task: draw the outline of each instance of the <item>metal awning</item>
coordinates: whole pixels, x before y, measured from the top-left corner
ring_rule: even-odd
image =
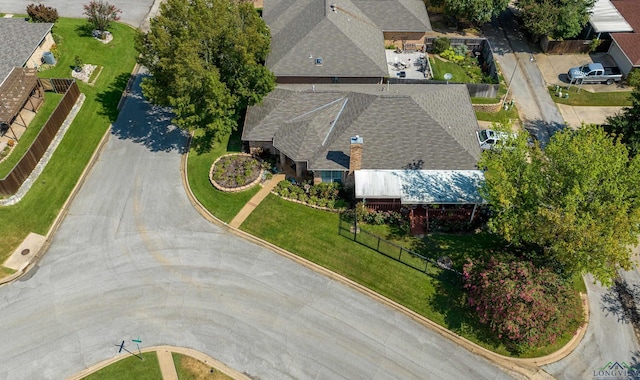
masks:
[[[400,199],[402,204],[479,204],[487,202],[480,195],[479,190],[484,180],[484,173],[479,170],[356,170],[355,175],[355,194],[357,199]]]
[[[0,86],[0,123],[5,122],[11,124],[24,106],[29,98],[32,92],[37,85],[38,79],[37,74],[37,70],[32,68],[19,68],[15,67]]]
[[[590,23],[596,33],[630,32],[634,31],[633,29],[612,3],[610,0],[597,0],[592,11],[590,18]]]

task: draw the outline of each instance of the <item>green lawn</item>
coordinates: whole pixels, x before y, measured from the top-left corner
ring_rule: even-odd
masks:
[[[40,73],[41,77],[69,78],[75,55],[80,55],[84,62],[104,66],[95,86],[88,86],[80,81],[79,88],[87,96],[84,104],[62,141],[43,172],[27,194],[18,204],[0,208],[0,234],[3,238],[0,242],[0,262],[4,261],[30,231],[45,235],[96,148],[98,143],[109,126],[117,117],[117,103],[134,67],[137,54],[132,44],[136,31],[125,24],[113,23],[111,30],[115,38],[110,44],[102,44],[88,34],[85,19],[60,18],[54,28],[55,35],[62,37],[59,47],[61,54],[55,67]]]
[[[98,371],[93,373],[83,378],[86,380],[162,380],[162,376],[159,365],[156,352],[142,353],[142,360],[135,356],[130,356],[124,359],[118,361]]]
[[[20,160],[38,134],[42,129],[44,125],[64,95],[51,92],[45,92],[45,100],[36,114],[34,118],[29,124],[24,134],[20,137],[19,142],[14,148],[9,157],[0,163],[0,178],[4,178]],[[7,136],[13,136],[11,130],[7,132]]]
[[[515,105],[510,109],[505,111],[502,107],[499,112],[491,113],[492,112],[475,111],[477,119],[481,121],[486,121],[490,122],[503,123],[510,119],[514,121],[519,119],[519,114]]]
[[[335,272],[343,275],[401,304],[435,322],[490,350],[505,355],[511,355],[489,329],[478,324],[465,306],[466,300],[459,275],[436,268],[431,269],[425,274],[380,254],[337,233],[339,215],[314,209],[283,200],[271,194],[263,201],[241,226],[242,230],[257,236]],[[436,234],[420,240],[399,236],[384,226],[365,226],[364,228],[424,255],[436,259],[443,254],[451,257],[457,267],[461,268],[466,257],[486,257],[492,250],[505,246],[495,237],[485,233],[462,235]],[[570,340],[572,334],[568,334],[552,347],[545,347],[533,352],[522,353],[521,357],[537,357],[554,351]]]
[[[567,91],[565,87],[561,89],[563,94],[568,91],[569,95],[569,98],[559,97],[556,95],[555,86],[549,87],[549,92],[553,100],[558,103],[574,106],[631,106],[631,92],[597,92],[593,93],[583,89],[578,92],[577,86],[573,86]]]
[[[232,378],[212,367],[192,357],[176,353],[172,353],[174,363],[179,380],[232,380]]]
[[[239,152],[241,149],[239,134],[237,133],[228,138],[224,138],[221,142],[215,144],[214,148],[205,153],[199,153],[192,149],[189,154],[188,161],[188,179],[190,188],[196,197],[207,209],[224,222],[230,222],[233,218],[248,201],[260,190],[260,186],[255,186],[245,191],[234,193],[228,193],[220,191],[214,188],[210,181],[208,176],[210,168],[215,159],[228,152]]]
[[[471,78],[467,75],[465,69],[456,63],[443,61],[437,58],[429,58],[435,80],[445,80],[443,76],[446,72],[452,74],[451,82],[463,83],[467,83],[471,82]]]

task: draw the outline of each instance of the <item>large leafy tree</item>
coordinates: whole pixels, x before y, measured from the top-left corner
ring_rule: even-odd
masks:
[[[478,24],[482,24],[492,20],[492,18],[496,17],[508,7],[509,0],[432,0],[428,2],[435,6],[444,6],[446,12],[451,15],[459,19],[467,20]]]
[[[640,162],[637,156],[630,160],[627,147],[621,142],[610,137],[602,128],[595,126],[585,126],[577,131],[566,130],[556,133],[543,151],[538,147],[528,148],[524,137],[511,141],[508,146],[496,152],[488,152],[482,156],[480,166],[486,168],[486,183],[482,190],[493,212],[489,225],[492,230],[516,245],[535,244],[543,249],[545,259],[559,263],[568,273],[589,272],[597,279],[608,285],[615,276],[618,268],[630,269],[631,265],[630,246],[637,244],[640,227],[640,190],[637,185],[640,181]]]
[[[608,132],[620,137],[621,141],[627,145],[633,155],[638,155],[640,152],[640,88],[636,87],[631,95],[632,99],[632,104],[630,107],[626,107],[619,113],[608,118],[604,127]]]
[[[175,114],[174,123],[179,126],[191,130],[203,129],[206,136],[220,138],[235,129],[241,112],[248,106],[257,103],[275,87],[275,77],[264,65],[270,46],[270,31],[249,1],[240,0],[169,0],[161,4],[160,14],[151,20],[149,32],[140,35],[136,42],[136,46],[141,55],[139,61],[153,74],[144,80],[142,86],[145,96],[156,104],[171,106]]]
[[[590,13],[596,0],[518,0],[518,6],[521,11],[525,28],[529,30],[536,38],[547,36],[557,39],[565,39],[573,37],[579,34],[589,20]]]

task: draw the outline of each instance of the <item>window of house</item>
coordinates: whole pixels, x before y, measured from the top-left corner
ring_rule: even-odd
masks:
[[[343,172],[341,171],[322,171],[321,174],[322,182],[326,182],[329,183],[333,182],[337,182],[341,183],[342,181]]]

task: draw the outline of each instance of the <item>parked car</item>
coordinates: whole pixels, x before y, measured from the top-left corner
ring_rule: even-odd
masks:
[[[508,138],[509,134],[505,132],[496,131],[489,129],[483,129],[485,130],[476,131],[477,136],[481,149],[486,150],[494,149],[500,142],[500,141]]]
[[[622,75],[618,67],[605,67],[600,63],[591,63],[589,64],[572,68],[567,73],[568,77],[571,82],[575,81],[585,83],[605,83],[609,85],[622,80]]]

